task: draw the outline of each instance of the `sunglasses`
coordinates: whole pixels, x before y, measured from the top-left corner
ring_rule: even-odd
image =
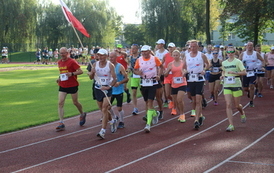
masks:
[[[230,54],[231,53],[235,53],[235,51],[227,51],[226,53]]]
[[[212,53],[215,54],[219,54],[217,53]]]

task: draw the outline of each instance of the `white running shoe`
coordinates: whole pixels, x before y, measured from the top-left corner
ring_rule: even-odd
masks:
[[[150,132],[150,125],[148,124],[147,123],[144,129],[145,132],[148,133]]]
[[[117,119],[113,119],[113,123],[110,123],[111,128],[111,132],[114,133],[117,131]]]
[[[157,124],[158,122],[158,120],[160,113],[159,111],[156,111],[156,115],[154,117],[153,115],[152,124]]]
[[[98,132],[97,137],[101,137],[99,138],[103,139],[105,138],[105,132],[102,128],[99,133]]]

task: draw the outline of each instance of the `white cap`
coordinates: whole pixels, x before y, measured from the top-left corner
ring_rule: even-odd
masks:
[[[171,42],[171,43],[168,44],[168,47],[175,47],[175,44]]]
[[[108,55],[108,51],[104,49],[98,49],[100,50],[96,53],[99,54],[104,55]]]
[[[271,50],[274,50],[274,46],[273,47],[272,45]]]
[[[224,48],[223,44],[222,46],[221,44],[220,48]]]
[[[160,39],[155,43],[160,44],[165,44],[165,41],[162,39]]]
[[[141,51],[146,51],[150,50],[151,47],[147,45],[143,45],[145,46],[142,46]]]

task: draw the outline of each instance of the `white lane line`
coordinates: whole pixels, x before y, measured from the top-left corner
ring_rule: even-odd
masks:
[[[274,166],[274,164],[258,163],[256,162],[250,162],[236,161],[229,161],[227,162],[236,163],[246,164],[259,165],[263,165],[270,166]]]
[[[208,173],[212,171],[221,166],[232,159],[240,154],[251,147],[256,144],[261,140],[274,131],[274,128],[272,128],[272,129],[259,138],[255,141],[241,150],[236,153],[223,161],[211,168],[204,172],[204,173]]]

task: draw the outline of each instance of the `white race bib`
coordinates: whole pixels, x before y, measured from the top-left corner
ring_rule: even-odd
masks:
[[[63,73],[61,74],[60,75],[60,79],[61,81],[65,81],[68,80],[68,76],[66,74],[68,73]]]
[[[216,72],[215,73],[219,72],[219,67],[213,67],[212,70],[212,72]]]
[[[183,77],[173,77],[173,83],[178,84],[180,84],[184,82],[183,79]]]
[[[251,77],[255,75],[254,71],[248,71],[246,76],[249,77]]]
[[[100,80],[99,84],[104,85],[109,85],[110,81],[108,77],[100,77],[99,80]]]
[[[194,82],[198,81],[198,75],[196,74],[189,74],[189,78],[188,82]]]
[[[226,79],[224,80],[225,84],[235,84],[236,82],[235,76],[227,76],[223,79]]]
[[[142,86],[153,86],[153,79],[142,79]]]

